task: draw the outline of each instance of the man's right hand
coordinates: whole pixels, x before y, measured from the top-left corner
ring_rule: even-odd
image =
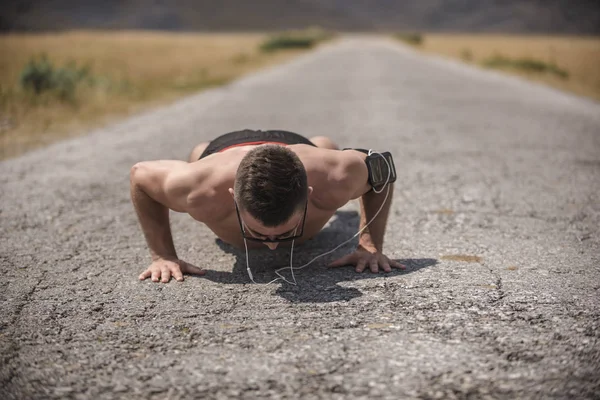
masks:
[[[205,275],[205,271],[191,264],[176,258],[167,259],[159,258],[152,262],[148,269],[142,273],[139,277],[140,280],[144,280],[150,276],[153,282],[159,282],[168,283],[172,275],[177,281],[184,281],[183,274]]]

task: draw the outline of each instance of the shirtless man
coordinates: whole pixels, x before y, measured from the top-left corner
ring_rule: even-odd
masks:
[[[291,243],[300,244],[316,235],[336,211],[350,200],[360,198],[361,208],[360,228],[364,227],[381,208],[379,214],[359,236],[359,245],[355,251],[331,263],[330,267],[352,265],[358,273],[368,268],[376,274],[380,269],[389,273],[392,267],[404,269],[402,265],[383,254],[383,240],[394,186],[390,182],[380,194],[373,191],[369,181],[369,173],[365,160],[368,155],[356,150],[340,151],[330,139],[323,137],[306,138],[293,132],[244,130],[226,134],[208,143],[201,143],[193,149],[188,162],[172,160],[148,161],[138,163],[132,167],[130,178],[131,198],[151,253],[152,263],[138,278],[143,280],[149,277],[155,282],[169,282],[171,276],[182,282],[184,274],[205,274],[204,270],[178,258],[173,241],[169,221],[169,209],[186,213],[207,226],[223,241],[239,248],[267,246],[273,250],[282,245]]]

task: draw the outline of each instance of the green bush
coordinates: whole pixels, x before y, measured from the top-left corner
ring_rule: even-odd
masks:
[[[294,31],[277,34],[266,39],[260,46],[260,50],[264,52],[269,52],[288,49],[304,49],[311,48],[320,42],[330,39],[333,35],[330,33],[318,28],[310,28],[303,31]]]
[[[80,82],[89,77],[89,67],[84,67],[78,68],[76,64],[72,62],[61,68],[55,68],[44,54],[38,59],[32,58],[26,65],[21,72],[19,81],[21,88],[39,95],[45,92],[52,92],[62,100],[74,100],[75,92],[77,87]]]
[[[51,63],[47,59],[44,54],[39,61],[31,59],[21,72],[20,77],[20,83],[21,87],[27,90],[33,90],[37,95],[52,88],[53,83],[52,82],[54,73],[54,69]]]
[[[511,68],[526,72],[541,73],[549,73],[557,76],[563,79],[567,79],[569,74],[566,70],[562,69],[554,63],[549,63],[542,61],[528,58],[512,59],[499,55],[495,55],[483,61],[482,65],[491,68]]]
[[[419,46],[423,44],[424,40],[424,36],[418,33],[399,33],[395,35],[396,38],[408,44],[415,46]]]
[[[310,48],[314,46],[316,42],[313,38],[303,37],[298,37],[283,35],[279,36],[271,37],[261,44],[260,49],[265,52],[271,52],[277,50],[283,49],[304,48]]]

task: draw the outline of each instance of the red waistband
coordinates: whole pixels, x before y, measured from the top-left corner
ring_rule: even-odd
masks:
[[[270,144],[274,144],[283,146],[287,146],[287,144],[286,143],[271,141],[257,141],[253,142],[248,142],[240,143],[228,146],[218,151],[222,152],[231,148],[245,146],[255,145]]]

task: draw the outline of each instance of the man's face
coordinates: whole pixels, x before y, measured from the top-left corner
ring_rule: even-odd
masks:
[[[280,241],[286,241],[286,240],[303,233],[308,203],[308,199],[303,209],[293,214],[286,222],[275,227],[267,227],[249,213],[242,209],[239,209],[235,200],[234,192],[233,188],[229,188],[229,192],[234,199],[236,210],[238,214],[239,221],[243,236],[247,238],[254,238],[259,240],[257,241],[269,240],[263,243],[272,250],[276,249]],[[308,197],[312,194],[313,188],[309,186]]]
[[[239,213],[243,229],[246,237],[250,237],[262,240],[268,240],[272,242],[264,242],[264,244],[272,250],[276,249],[278,245],[278,240],[284,240],[297,235],[301,233],[303,226],[304,214],[304,210],[296,213],[286,222],[275,227],[269,227],[265,226],[251,215],[241,209]]]

